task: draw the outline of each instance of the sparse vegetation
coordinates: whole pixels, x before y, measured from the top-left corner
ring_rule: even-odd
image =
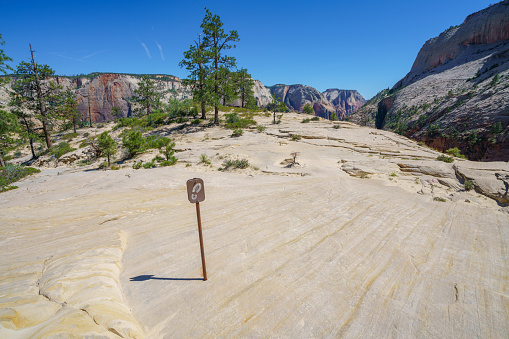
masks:
[[[454,158],[452,157],[451,157],[444,155],[439,155],[437,158],[437,160],[442,161],[447,163],[451,163],[454,162]]]
[[[211,161],[206,154],[201,154],[200,157],[200,162],[198,163],[202,164],[209,165],[211,164]]]
[[[446,153],[452,156],[463,159],[466,159],[466,157],[460,153],[459,149],[456,146],[455,148],[451,148],[447,150],[446,149]]]
[[[146,169],[155,168],[156,166],[157,165],[152,162],[147,162],[143,164],[143,167]]]
[[[293,141],[297,141],[302,139],[302,136],[298,134],[292,134],[291,133],[290,138]]]
[[[266,127],[261,125],[258,125],[257,127],[257,131],[261,133],[265,131]]]
[[[244,169],[249,167],[250,165],[247,159],[236,159],[230,160],[232,159],[227,159],[223,161],[223,167],[219,169],[222,170],[229,170],[230,168],[235,169]]]
[[[127,149],[128,157],[131,158],[140,153],[144,152],[146,149],[146,141],[143,137],[141,132],[131,129],[123,136],[122,140],[123,146]]]
[[[448,201],[444,198],[438,197],[434,197],[433,200],[436,201],[441,202],[445,202]]]
[[[50,150],[49,148],[49,154],[54,156],[58,159],[59,158],[65,154],[73,151],[77,149],[71,147],[68,142],[60,142],[57,146],[53,146]]]
[[[464,187],[466,191],[469,191],[473,189],[473,182],[468,180],[467,179],[464,183]]]
[[[243,135],[243,130],[239,128],[240,129],[235,129],[232,134],[231,136],[234,137],[239,137]]]
[[[312,120],[310,118],[306,118],[302,120],[301,123],[308,123]]]
[[[40,172],[40,170],[35,168],[29,167],[10,164],[6,164],[6,167],[0,167],[0,192],[2,192],[17,188],[17,186],[11,186],[10,184],[15,182],[27,176]]]

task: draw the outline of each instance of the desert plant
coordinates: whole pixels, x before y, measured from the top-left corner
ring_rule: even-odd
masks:
[[[301,123],[308,123],[312,120],[310,118],[306,118],[302,120]]]
[[[65,154],[73,151],[77,149],[71,147],[68,142],[61,142],[56,146],[55,146],[48,150],[50,154],[55,156],[56,158],[60,158],[61,156]]]
[[[468,180],[467,179],[464,183],[464,187],[466,191],[469,191],[473,189],[473,182]]]
[[[146,169],[153,168],[157,167],[155,166],[157,165],[152,162],[147,162],[143,164],[143,167]]]
[[[455,160],[453,159],[455,158],[444,155],[439,155],[437,158],[437,160],[442,161],[447,163],[451,163]]]
[[[434,197],[433,200],[435,201],[444,202],[448,201],[444,198],[438,197]]]
[[[334,111],[331,115],[330,120],[333,121],[337,121],[339,120],[336,113]]]
[[[338,124],[334,124],[333,127],[335,129],[339,129],[340,127],[340,125]]]
[[[314,114],[314,110],[309,103],[306,103],[303,108],[303,113],[310,114]]]
[[[451,148],[447,150],[446,149],[446,153],[452,156],[463,159],[466,159],[466,157],[460,153],[459,149],[456,146],[455,148]]]
[[[78,133],[69,133],[65,135],[62,138],[62,140],[66,140],[69,141],[73,139],[78,136]]]
[[[160,162],[164,161],[166,160],[162,157],[158,155],[156,156],[152,159],[152,162],[162,163]]]
[[[302,139],[302,136],[298,134],[292,134],[291,133],[290,138],[293,141],[297,141]]]
[[[175,152],[173,148],[175,144],[171,139],[166,137],[161,137],[163,138],[158,139],[158,148],[160,153],[165,156],[166,160],[172,162],[172,164],[176,163],[177,159],[173,156]]]
[[[40,172],[40,170],[35,168],[9,164],[4,167],[0,167],[0,192],[2,192],[13,189],[17,188],[17,186],[11,186],[10,184],[19,180],[29,175]]]
[[[249,167],[250,165],[247,159],[236,159],[232,160],[228,159],[223,161],[223,169],[226,170],[231,169],[229,168],[238,169],[244,169]]]
[[[317,116],[313,116],[315,117],[311,118],[311,121],[318,121],[321,119]]]
[[[231,136],[234,137],[241,137],[239,136],[243,135],[243,130],[239,128],[240,129],[235,129],[232,134]]]
[[[201,154],[200,158],[200,162],[198,163],[202,163],[208,165],[212,164],[211,163],[211,160],[208,158],[206,154]]]
[[[144,162],[140,161],[138,162],[134,162],[132,166],[132,168],[136,170],[141,168],[143,163]]]
[[[257,127],[257,131],[261,133],[261,132],[265,131],[266,127],[261,125],[258,125]]]
[[[129,158],[133,157],[137,154],[142,153],[146,148],[146,141],[143,137],[141,132],[131,129],[123,136],[122,141],[124,147],[126,148]]]
[[[173,156],[170,160],[166,160],[161,162],[160,165],[161,166],[171,166],[177,163],[177,159],[174,157]],[[189,163],[188,165],[190,165]]]

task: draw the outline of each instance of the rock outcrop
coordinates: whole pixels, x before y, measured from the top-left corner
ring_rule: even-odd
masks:
[[[132,105],[129,100],[134,94],[134,90],[138,88],[138,84],[142,75],[128,74],[104,73],[93,73],[85,76],[72,77],[60,76],[55,77],[55,81],[59,84],[74,91],[79,105],[78,110],[82,116],[88,118],[90,113],[93,122],[103,122],[113,120],[112,107],[119,107],[123,117],[132,116],[133,110]],[[175,98],[181,100],[188,98],[192,98],[192,94],[188,88],[182,85],[181,79],[174,76],[157,74],[150,76],[152,80],[156,82],[156,86],[163,95],[164,100],[171,98]],[[270,91],[258,80],[254,80],[253,92],[258,106],[263,107],[272,102],[272,97]],[[6,89],[0,88],[0,105],[7,105],[9,98]],[[241,104],[238,100],[231,104],[238,106]]]
[[[322,93],[312,87],[299,84],[295,85],[291,85],[277,84],[269,88],[271,93],[280,100],[286,103],[291,110],[302,111],[305,105],[308,104],[314,109],[315,115],[328,119],[331,118],[332,113],[335,113],[339,119],[343,119],[357,110],[365,104],[366,100],[355,90],[349,90],[329,89]]]
[[[352,116],[349,120],[393,131],[423,142],[441,151],[457,146],[469,159],[490,161],[509,160],[509,47],[509,1],[506,0],[471,15],[459,26],[450,28],[435,38],[428,40],[420,50],[410,72],[391,89],[382,91],[365,107]]]

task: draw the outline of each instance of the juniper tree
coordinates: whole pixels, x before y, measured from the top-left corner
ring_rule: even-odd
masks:
[[[2,156],[4,152],[14,141],[13,136],[18,130],[18,126],[16,116],[10,112],[5,111],[0,109],[0,167],[5,167],[5,163]]]

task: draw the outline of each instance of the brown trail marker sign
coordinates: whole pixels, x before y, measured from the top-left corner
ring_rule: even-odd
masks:
[[[202,231],[201,224],[201,219],[199,203],[200,202],[205,200],[204,184],[202,179],[198,178],[194,178],[187,181],[187,186],[188,200],[192,203],[196,203],[196,208],[198,227],[200,244],[202,265],[203,271],[204,281],[208,280],[207,279],[204,250]]]

